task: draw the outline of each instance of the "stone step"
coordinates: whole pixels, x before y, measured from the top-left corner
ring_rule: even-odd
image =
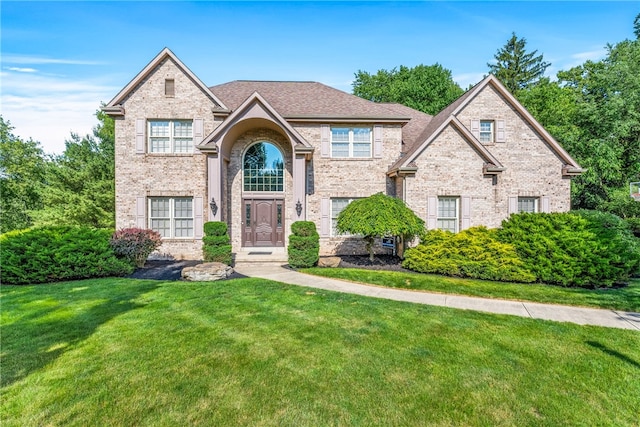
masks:
[[[283,248],[278,248],[274,249],[268,248],[270,249],[254,249],[256,250],[238,252],[234,254],[234,265],[243,264],[278,264],[280,265],[288,263],[288,256],[286,250]]]

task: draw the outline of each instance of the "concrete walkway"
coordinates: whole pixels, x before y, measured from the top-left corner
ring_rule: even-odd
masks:
[[[433,293],[419,291],[395,289],[309,275],[297,272],[278,265],[270,265],[240,264],[234,269],[240,274],[250,277],[258,277],[295,285],[399,301],[471,310],[564,322],[568,322],[584,325],[593,325],[607,327],[636,330],[640,331],[640,313],[628,312],[604,309],[596,309],[526,302]]]

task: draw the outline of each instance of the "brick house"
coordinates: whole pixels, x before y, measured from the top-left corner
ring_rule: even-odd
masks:
[[[229,227],[233,250],[238,256],[257,250],[285,253],[291,223],[301,219],[315,222],[320,234],[321,254],[364,252],[359,239],[337,235],[334,228],[337,215],[350,201],[381,192],[401,198],[431,227],[457,231],[476,225],[496,227],[512,213],[522,211],[567,211],[570,207],[570,177],[583,172],[579,165],[493,76],[488,76],[437,115],[431,116],[401,105],[371,102],[316,82],[235,81],[208,88],[166,47],[102,109],[116,120],[116,227],[153,228],[164,236],[161,252],[179,259],[201,259],[202,231],[204,221],[225,221]]]

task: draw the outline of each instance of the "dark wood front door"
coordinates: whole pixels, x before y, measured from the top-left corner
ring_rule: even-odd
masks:
[[[242,245],[248,247],[255,247],[284,246],[284,201],[271,199],[243,199],[243,225]]]

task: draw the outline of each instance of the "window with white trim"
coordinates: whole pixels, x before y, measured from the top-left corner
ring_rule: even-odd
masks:
[[[168,197],[153,197],[149,199],[149,227],[153,230],[158,232],[164,238],[191,238],[194,234],[193,198],[189,197],[179,197],[174,198]]]
[[[525,212],[528,213],[534,213],[538,212],[538,197],[518,197],[518,212],[521,213]]]
[[[480,120],[480,129],[479,138],[480,142],[485,143],[494,143],[494,121],[484,120]]]
[[[455,234],[459,229],[459,197],[438,197],[437,218],[437,228],[441,230],[454,232]]]
[[[372,129],[369,127],[331,127],[331,157],[338,158],[368,158],[372,156],[371,152],[372,148]]]
[[[193,120],[150,120],[148,123],[148,151],[151,153],[189,153],[193,152]]]
[[[359,198],[331,198],[331,236],[346,236],[350,234],[339,234],[336,229],[338,216],[347,205]]]

